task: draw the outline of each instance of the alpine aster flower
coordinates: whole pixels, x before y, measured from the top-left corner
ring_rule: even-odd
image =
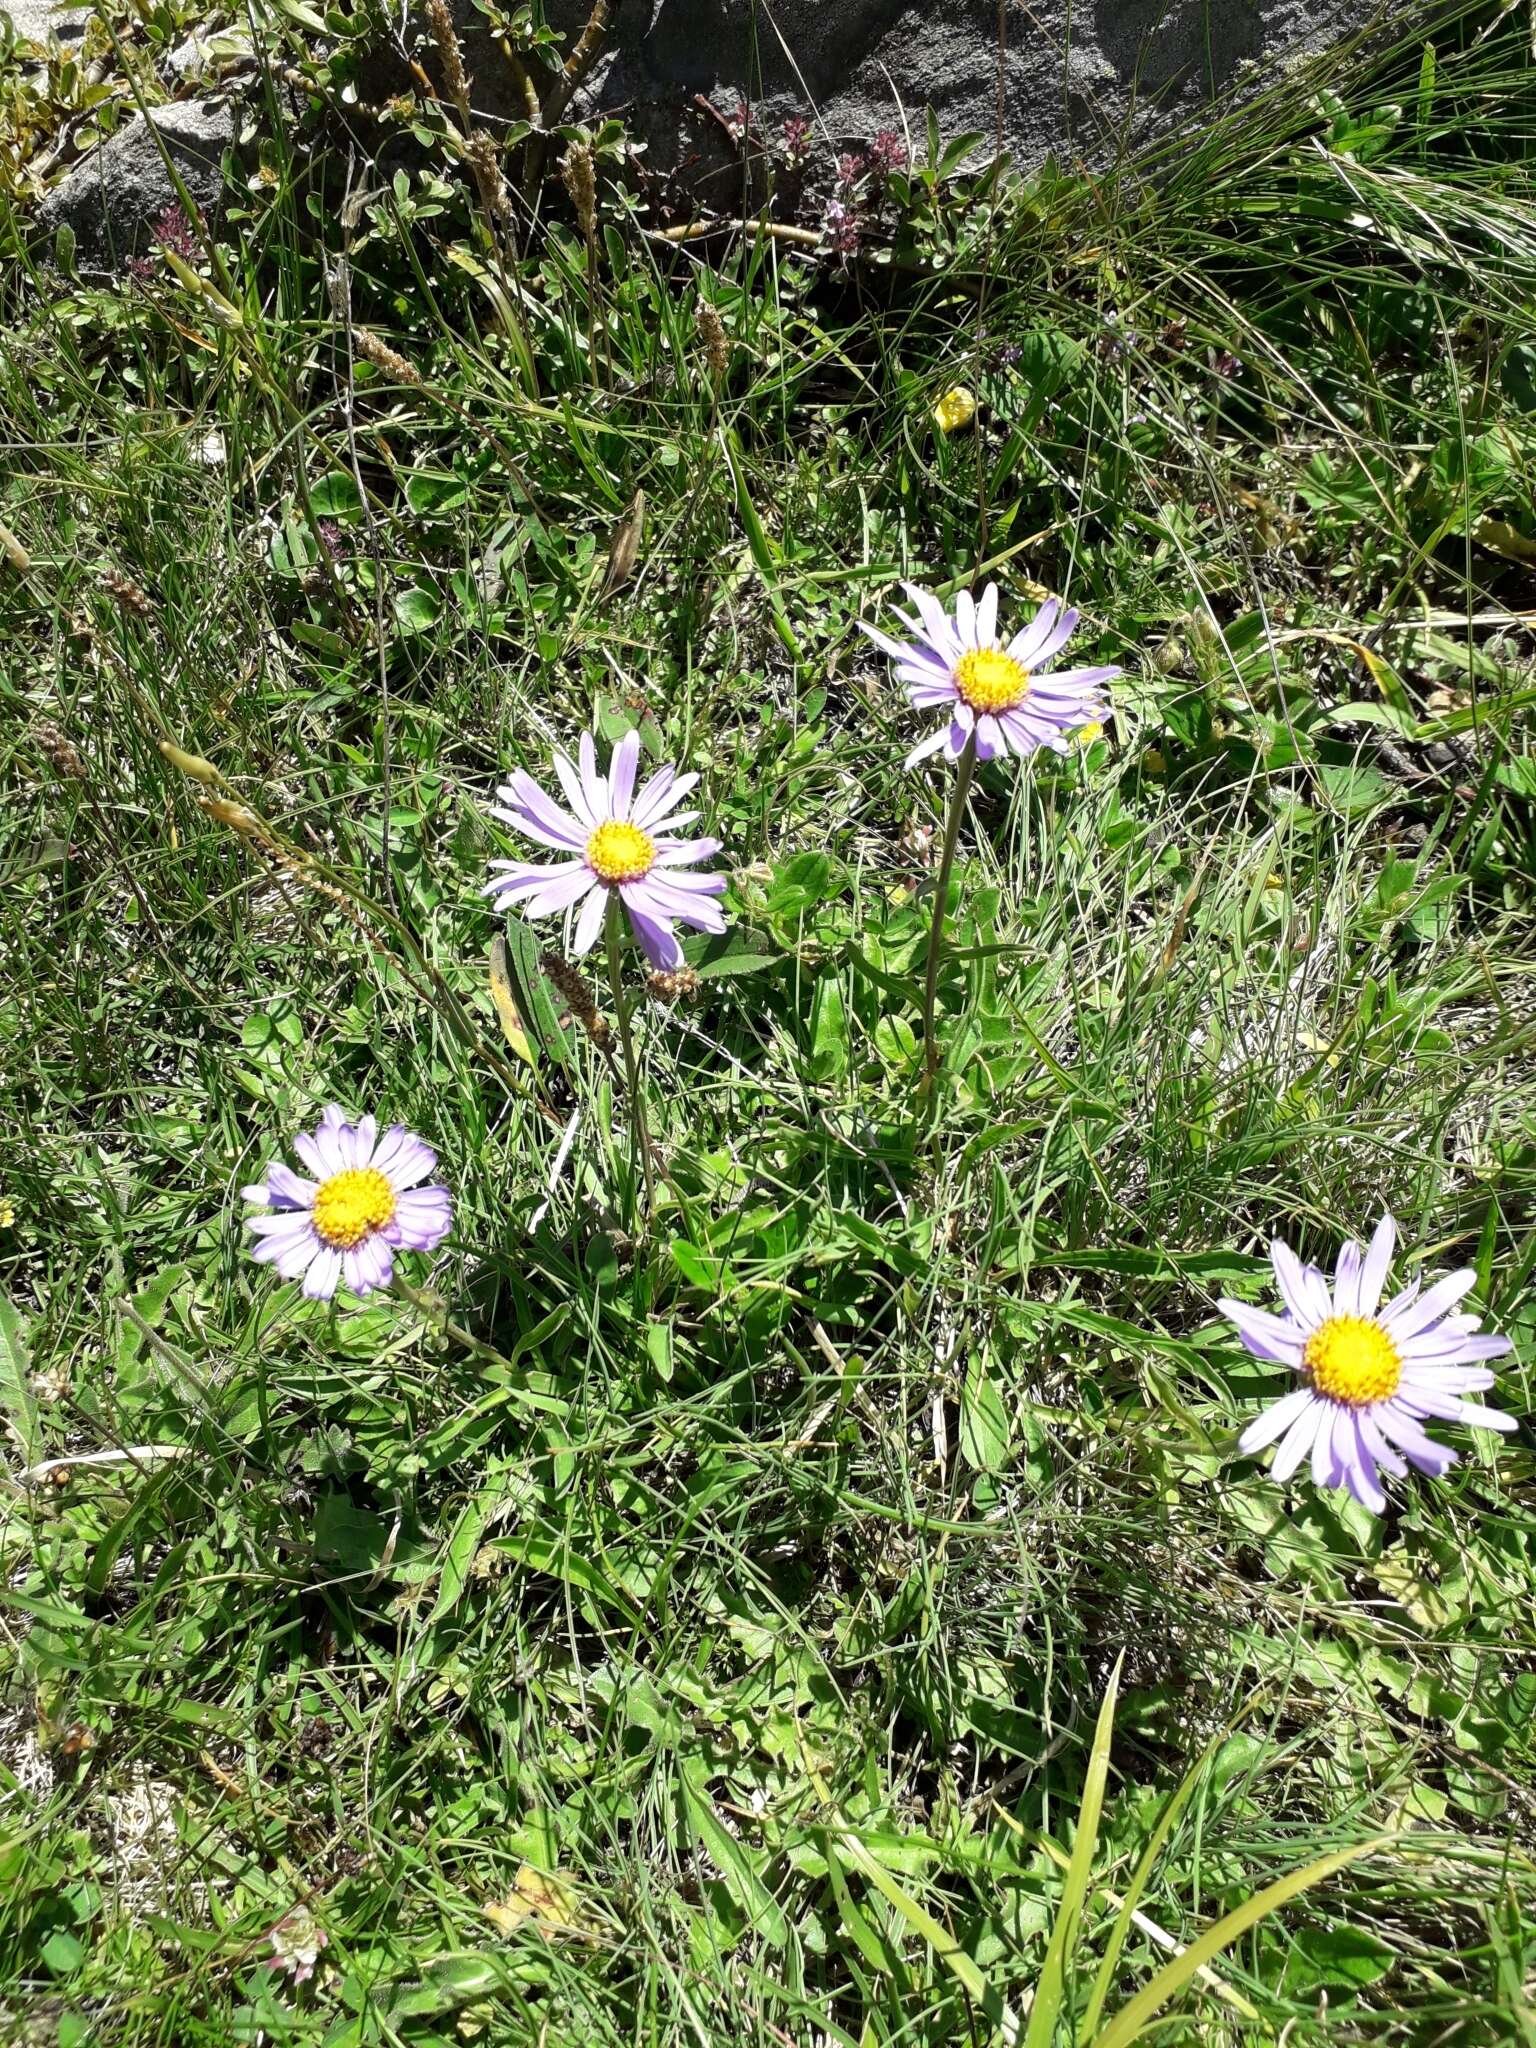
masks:
[[[615,746],[609,778],[597,775],[593,738],[584,732],[579,745],[579,769],[557,751],[553,764],[571,809],[562,809],[521,769],[496,794],[503,800],[491,812],[527,837],[566,856],[550,864],[497,859],[486,892],[536,918],[582,904],[571,948],[578,957],[588,952],[600,936],[611,893],[618,893],[640,946],[654,968],[679,972],[685,963],[674,924],[717,934],[725,929],[724,916],[715,900],[727,888],[724,875],[687,873],[685,868],[720,851],[716,838],[683,839],[676,834],[699,817],[698,811],[676,812],[676,807],[700,779],[665,765],[635,793],[640,734],[633,729]]]
[[[354,1127],[338,1105],[327,1106],[314,1133],[296,1135],[292,1147],[314,1178],[305,1178],[280,1161],[269,1167],[266,1180],[242,1189],[246,1201],[270,1206],[274,1213],[247,1219],[258,1240],[252,1254],[259,1263],[273,1263],[282,1279],[303,1279],[303,1293],[311,1299],[331,1299],[342,1280],[359,1297],[390,1283],[396,1249],[431,1250],[444,1238],[451,1224],[451,1198],[445,1186],[417,1186],[436,1165],[436,1153],[418,1136],[398,1124],[379,1135],[376,1118],[364,1115]]]
[[[1005,647],[997,637],[998,592],[990,583],[977,601],[967,592],[957,592],[952,619],[935,596],[907,583],[904,587],[917,615],[896,614],[914,640],[902,643],[865,624],[864,632],[893,659],[915,709],[950,707],[949,723],[913,750],[904,764],[910,767],[941,748],[957,761],[974,735],[976,758],[986,762],[1010,750],[1023,759],[1043,745],[1066,753],[1068,733],[1109,715],[1099,687],[1122,674],[1117,666],[1102,666],[1051,671],[1043,667],[1065,647],[1080,614],[1050,599]]]
[[[1364,1255],[1353,1241],[1341,1246],[1331,1291],[1325,1275],[1276,1239],[1270,1250],[1286,1313],[1279,1316],[1227,1298],[1218,1302],[1251,1354],[1301,1371],[1306,1381],[1250,1424],[1239,1440],[1239,1450],[1249,1455],[1282,1438],[1270,1472],[1276,1480],[1286,1482],[1309,1454],[1316,1485],[1347,1489],[1373,1513],[1386,1507],[1377,1468],[1402,1477],[1408,1462],[1434,1477],[1446,1472],[1458,1455],[1429,1437],[1422,1425],[1430,1417],[1507,1431],[1517,1428],[1516,1419],[1462,1397],[1493,1385],[1495,1374],[1482,1363],[1512,1350],[1505,1336],[1478,1333],[1479,1318],[1453,1311],[1477,1278],[1472,1270],[1459,1271],[1427,1287],[1416,1281],[1386,1305],[1378,1307],[1393,1251],[1396,1226],[1389,1215],[1380,1222]]]

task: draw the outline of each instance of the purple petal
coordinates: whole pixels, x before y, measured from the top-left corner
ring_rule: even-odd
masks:
[[[556,844],[566,850],[583,851],[588,836],[576,818],[559,806],[530,775],[518,769],[497,794]]]
[[[921,710],[934,708],[941,704],[955,702],[957,693],[952,680],[908,684],[908,699],[912,708]]]
[[[929,643],[952,667],[966,650],[964,642],[936,597],[912,584],[903,584],[904,592],[917,611]]]
[[[372,1164],[378,1132],[377,1118],[370,1114],[364,1116],[356,1126],[354,1138],[354,1165],[360,1169],[366,1168]]]
[[[1447,1333],[1442,1325],[1398,1343],[1398,1348],[1405,1365],[1442,1365],[1471,1364],[1477,1361],[1504,1356],[1513,1350],[1512,1340],[1497,1333]]]
[[[1062,611],[1051,630],[1033,652],[1029,661],[1024,665],[1034,668],[1041,668],[1063,649],[1078,624],[1080,615],[1078,611],[1070,608]]]
[[[978,647],[990,647],[995,645],[999,598],[998,589],[996,583],[989,583],[985,588],[976,606],[975,627]]]
[[[626,903],[626,911],[636,938],[643,952],[653,966],[664,971],[676,972],[684,965],[684,957],[675,933],[666,922],[652,917],[632,904]]]
[[[620,894],[626,909],[637,911],[659,922],[681,921],[694,929],[715,932],[725,930],[724,917],[717,904],[707,896],[668,889],[654,870],[651,875],[634,882],[621,885]]]
[[[1518,1417],[1473,1402],[1465,1401],[1453,1393],[1403,1385],[1395,1397],[1404,1407],[1421,1415],[1459,1422],[1467,1426],[1510,1432],[1518,1428]]]
[[[965,589],[956,593],[954,599],[954,622],[955,630],[963,645],[969,650],[975,650],[979,644],[977,635],[976,606],[971,593]]]
[[[617,820],[629,819],[641,741],[639,730],[631,728],[619,742],[612,755],[610,768],[611,782],[610,800],[612,815]]]
[[[1407,1469],[1406,1462],[1387,1442],[1380,1429],[1372,1409],[1361,1409],[1357,1415],[1357,1423],[1362,1440],[1379,1466],[1398,1477],[1405,1476]]]
[[[592,872],[583,860],[571,860],[548,864],[513,862],[492,862],[492,868],[504,870],[488,885],[505,897],[519,897],[538,892],[561,878],[580,876],[590,879]]]
[[[1334,1438],[1336,1460],[1343,1473],[1344,1481],[1357,1501],[1371,1512],[1379,1515],[1385,1511],[1387,1500],[1379,1481],[1371,1448],[1364,1435],[1359,1414],[1344,1409],[1335,1423]]]

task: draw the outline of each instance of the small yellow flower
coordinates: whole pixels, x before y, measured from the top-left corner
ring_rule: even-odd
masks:
[[[16,1214],[14,1204],[7,1198],[0,1196],[0,1229],[8,1230],[14,1226]]]
[[[1085,750],[1103,735],[1104,730],[1103,721],[1092,721],[1075,732],[1076,743]]]
[[[977,407],[976,395],[967,387],[957,385],[946,390],[932,407],[932,419],[939,433],[948,434],[969,426],[975,418]]]

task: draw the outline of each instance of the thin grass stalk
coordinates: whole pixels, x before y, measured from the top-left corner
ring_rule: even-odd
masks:
[[[622,984],[622,915],[618,891],[612,890],[609,894],[605,923],[605,945],[611,994],[623,1056],[631,1131],[631,1166],[637,1153],[645,1180],[648,1210],[654,1206],[655,1190],[651,1148],[639,1067],[633,1040],[630,1012]]]
[[[954,864],[960,826],[965,811],[976,762],[976,740],[973,732],[960,756],[946,822],[939,869],[936,883],[927,959],[923,1008],[924,1082],[930,1087],[937,1071],[939,1056],[935,1019],[938,977],[949,886]]]

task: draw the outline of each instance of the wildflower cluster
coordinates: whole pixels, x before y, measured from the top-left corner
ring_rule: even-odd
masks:
[[[1299,1383],[1243,1431],[1238,1449],[1250,1455],[1278,1443],[1272,1475],[1284,1483],[1307,1461],[1318,1486],[1345,1490],[1372,1513],[1387,1507],[1381,1475],[1444,1474],[1457,1455],[1426,1432],[1432,1419],[1507,1432],[1515,1420],[1470,1398],[1494,1384],[1489,1362],[1512,1348],[1459,1306],[1476,1281],[1471,1270],[1408,1287],[1382,1306],[1396,1226],[1386,1217],[1363,1252],[1353,1241],[1341,1247],[1332,1281],[1277,1240],[1270,1255],[1284,1310],[1278,1314],[1230,1298],[1219,1303],[1251,1354],[1299,1375]],[[698,986],[677,931],[723,932],[725,876],[699,867],[722,850],[719,838],[684,836],[700,814],[683,806],[700,778],[665,764],[637,787],[641,735],[632,729],[617,742],[604,774],[590,733],[581,735],[575,760],[556,750],[552,762],[563,805],[521,768],[499,787],[492,815],[555,859],[495,858],[484,893],[534,919],[563,914],[571,924],[565,948],[544,953],[543,968],[595,1045],[608,1053],[609,1030],[584,979],[564,954],[586,955],[605,934],[636,1145],[649,1189],[655,1177],[618,961],[624,919],[647,964],[650,994],[674,1002]],[[905,585],[910,610],[895,613],[904,639],[866,623],[863,630],[890,658],[915,710],[943,712],[943,723],[907,754],[909,768],[940,752],[956,769],[934,892],[924,1007],[926,1084],[937,1069],[935,1000],[945,904],[968,790],[977,765],[1067,748],[1112,715],[1106,691],[1122,671],[1106,664],[1054,668],[1080,622],[1079,613],[1052,598],[1011,633],[1001,627],[998,587],[956,594],[951,611],[932,593]],[[448,1236],[454,1207],[448,1187],[430,1180],[437,1158],[428,1142],[398,1123],[381,1132],[372,1114],[353,1121],[333,1103],[314,1130],[292,1140],[303,1173],[278,1160],[243,1194],[265,1212],[251,1218],[255,1257],[321,1300],[345,1286],[359,1297],[393,1284],[396,1253],[433,1250]],[[294,1946],[301,1967],[314,1963],[303,1941]]]

